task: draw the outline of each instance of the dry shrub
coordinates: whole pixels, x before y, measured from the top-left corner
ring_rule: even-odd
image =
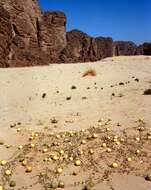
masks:
[[[91,76],[96,76],[96,71],[95,70],[90,68],[91,69],[89,69],[83,73],[82,77]]]

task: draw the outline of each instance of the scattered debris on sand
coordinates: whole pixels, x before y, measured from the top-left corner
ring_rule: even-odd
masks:
[[[151,89],[147,89],[144,91],[144,95],[151,95]]]
[[[16,128],[17,133],[23,136],[27,136],[28,144],[24,145],[21,149],[17,150],[13,157],[8,161],[1,160],[1,168],[2,166],[1,175],[2,177],[1,186],[7,189],[9,187],[18,187],[18,180],[15,181],[15,177],[20,169],[24,172],[24,179],[26,179],[27,175],[31,175],[37,179],[37,183],[41,184],[46,189],[54,189],[67,187],[66,180],[73,175],[75,180],[83,173],[86,173],[85,179],[81,179],[75,183],[74,182],[68,183],[68,187],[77,186],[78,189],[89,189],[102,181],[109,180],[111,175],[116,173],[121,174],[132,174],[144,177],[146,180],[150,180],[150,174],[146,173],[150,170],[151,151],[150,153],[151,141],[151,131],[145,127],[145,122],[141,119],[137,121],[138,127],[131,128],[123,130],[120,134],[110,129],[111,119],[106,119],[108,120],[100,121],[92,127],[78,131],[68,131],[57,133],[51,133],[47,131],[44,133],[40,133],[23,129],[18,131]],[[28,189],[28,185],[24,188]]]
[[[47,94],[45,93],[43,93],[42,96],[43,100],[45,98]]]
[[[150,60],[143,57],[137,58],[120,57],[107,61],[94,63],[90,65],[89,63],[81,64],[59,65],[44,67],[40,67],[12,69],[7,69],[1,70],[0,79],[1,95],[0,112],[1,116],[0,149],[0,190],[20,190],[24,189],[31,190],[59,190],[63,189],[70,190],[81,190],[85,189],[96,190],[108,189],[123,190],[131,189],[136,190],[137,187],[131,188],[131,184],[137,184],[139,190],[147,190],[151,189],[151,149],[150,151],[151,144],[150,111],[151,103],[148,98],[150,93]],[[89,68],[96,71],[92,75],[88,72],[83,78],[82,74],[89,70]]]

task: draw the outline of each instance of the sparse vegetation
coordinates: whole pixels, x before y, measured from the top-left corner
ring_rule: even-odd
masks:
[[[94,76],[93,77],[97,75],[95,70],[91,68],[89,69],[83,73],[82,77],[90,76]]]
[[[93,127],[86,129],[88,130],[83,129],[79,131],[68,131],[52,134],[47,131],[44,133],[32,133],[33,139],[32,141],[36,144],[36,148],[31,148],[30,144],[24,145],[22,150],[18,150],[14,156],[6,164],[2,166],[1,174],[3,175],[3,187],[7,184],[11,187],[15,187],[18,181],[12,181],[14,173],[18,170],[18,166],[24,167],[25,176],[29,175],[35,170],[35,166],[40,166],[41,170],[38,175],[38,182],[46,189],[50,189],[63,188],[67,185],[63,179],[63,182],[61,176],[69,167],[71,170],[71,175],[80,176],[80,172],[85,171],[92,171],[97,177],[90,180],[91,175],[87,175],[87,179],[78,181],[72,184],[80,189],[78,186],[82,186],[86,189],[90,189],[101,181],[108,180],[111,174],[116,172],[120,174],[127,173],[127,171],[136,175],[141,175],[146,176],[145,179],[150,181],[150,174],[145,173],[150,167],[150,155],[146,153],[150,150],[151,142],[149,138],[150,131],[145,126],[145,122],[141,120],[136,122],[138,122],[138,126],[134,128],[125,129],[121,134],[117,136],[116,132],[112,130],[109,130],[111,120],[109,118],[108,120],[100,121]],[[22,130],[22,134],[29,136],[31,132],[30,131]],[[140,159],[145,159],[141,168],[138,163]],[[140,124],[144,128],[140,132]],[[139,137],[135,134],[139,132]],[[135,135],[134,136],[129,135],[130,133]],[[47,151],[42,151],[47,148]],[[107,172],[108,176],[105,176]]]

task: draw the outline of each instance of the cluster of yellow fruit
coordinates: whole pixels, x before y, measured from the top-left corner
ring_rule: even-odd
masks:
[[[5,160],[0,160],[0,165],[3,166],[7,164],[7,161]]]
[[[0,185],[0,190],[4,190],[4,187]]]

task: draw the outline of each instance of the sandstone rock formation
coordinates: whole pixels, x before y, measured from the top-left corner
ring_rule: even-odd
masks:
[[[78,30],[73,30],[66,33],[66,17],[64,13],[60,12],[48,12],[42,13],[38,4],[38,0],[1,0],[0,3],[0,67],[15,67],[22,66],[43,65],[47,65],[50,63],[63,63],[96,61],[106,57],[116,56],[123,55],[134,55],[139,54],[151,55],[151,43],[145,43],[137,47],[133,42],[129,42],[119,41],[113,42],[112,38],[108,38],[100,37],[94,38]]]
[[[97,54],[97,60],[98,60],[108,57],[112,57],[113,55],[113,46],[114,44],[112,38],[108,37],[107,38],[101,37],[97,37],[96,39],[95,37],[95,41],[97,46],[96,56]]]
[[[115,41],[114,44],[114,53],[112,53],[116,56],[121,56],[128,55],[126,56],[131,55],[136,55],[137,53],[137,48],[136,44],[130,41]]]
[[[144,52],[143,47],[144,46],[141,45],[137,46],[136,53],[136,55],[144,55]]]
[[[110,38],[105,38],[101,37],[95,38],[89,36],[85,33],[82,32],[78,30],[73,30],[67,33],[67,46],[63,50],[60,55],[60,62],[82,62],[95,61],[99,60],[103,58],[112,56],[113,44],[113,40]]]
[[[50,59],[50,62],[57,62],[58,59],[61,51],[64,49],[67,43],[66,42],[66,17],[64,13],[60,12],[47,12],[43,14],[41,22],[40,21],[39,26],[38,39],[39,45],[43,52],[45,52]]]
[[[9,13],[1,6],[0,7],[0,67],[8,67],[8,61],[10,49],[10,46],[12,38],[12,33],[10,32],[11,30],[11,26]]]
[[[9,66],[23,66],[34,65],[36,61],[37,57],[35,51],[38,47],[37,38],[37,23],[41,18],[41,12],[38,6],[38,5],[37,1],[33,0],[33,1],[29,0],[23,1],[25,0],[3,0],[3,7],[9,12],[11,24],[11,32],[13,37],[12,40],[11,47],[10,45],[11,50],[9,53],[9,63],[8,61]],[[32,58],[32,63],[31,61]]]
[[[140,48],[138,49],[143,49],[143,54],[146,55],[151,55],[151,43],[144,43],[138,47]]]
[[[94,60],[95,56],[94,54],[93,56],[94,42],[93,38],[82,32],[78,30],[72,30],[74,31],[67,32],[66,36],[67,38],[67,46],[62,51],[60,56],[60,60],[64,62],[78,62],[80,61],[84,62],[90,60],[90,61]]]
[[[10,67],[22,66],[41,65],[45,65],[51,62],[57,62],[60,52],[66,45],[66,32],[65,28],[66,24],[66,18],[64,13],[58,12],[47,12],[43,14],[41,12],[37,0],[2,0],[1,4],[1,8],[7,15],[8,18],[6,22],[5,16],[0,13],[0,30],[5,33],[6,37],[4,39],[12,37],[9,41],[9,49],[8,46],[8,42],[0,42],[1,43],[6,45],[7,49],[0,44],[0,48],[3,48],[9,55],[9,59],[1,63],[1,67],[6,67],[6,65]],[[8,30],[10,32],[5,32],[6,26]],[[4,27],[4,19],[6,24]],[[0,55],[2,61],[2,55]],[[6,25],[10,22],[8,26]]]

